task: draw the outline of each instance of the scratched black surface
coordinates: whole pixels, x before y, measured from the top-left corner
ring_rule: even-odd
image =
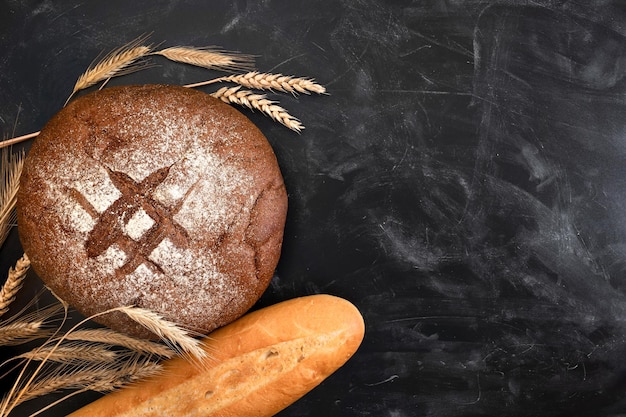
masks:
[[[626,222],[626,116],[626,36],[626,3],[613,1],[371,1],[105,1],[4,1],[0,10],[0,122],[4,137],[36,131],[62,106],[77,77],[97,55],[145,33],[167,45],[216,45],[256,55],[258,69],[314,77],[328,87],[329,96],[294,98],[283,95],[281,103],[306,124],[304,134],[296,135],[259,114],[243,111],[266,133],[277,154],[289,192],[290,206],[283,253],[275,278],[258,306],[312,293],[332,293],[356,303],[366,319],[367,335],[356,357],[319,387],[279,415],[284,416],[626,416]],[[205,71],[158,62],[160,66],[113,81],[117,83],[166,82],[180,84],[208,79]],[[15,229],[1,251],[0,270],[5,272],[21,253]],[[90,399],[81,396],[47,414],[60,415]],[[32,276],[23,297],[28,297],[39,282]]]

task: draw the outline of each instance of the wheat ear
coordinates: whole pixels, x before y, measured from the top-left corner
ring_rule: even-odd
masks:
[[[154,355],[164,358],[170,358],[174,355],[174,351],[166,346],[159,343],[133,337],[104,328],[98,329],[90,329],[78,330],[66,335],[65,340],[77,340],[101,343],[111,345],[123,347],[135,352]]]
[[[36,339],[41,337],[41,329],[43,325],[43,321],[35,321],[31,322],[25,321],[20,321],[0,326],[0,346],[10,346],[19,344]]]
[[[274,101],[267,99],[265,95],[260,95],[248,90],[240,90],[241,86],[224,87],[213,93],[211,95],[227,103],[231,103],[241,105],[253,109],[259,110],[276,121],[297,132],[301,132],[304,128],[298,119],[289,114],[285,109],[281,107]]]
[[[125,363],[118,369],[95,369],[95,372],[89,369],[83,371],[66,373],[65,375],[59,375],[56,381],[53,379],[42,386],[37,396],[48,394],[45,390],[54,387],[55,392],[62,389],[72,388],[77,389],[40,409],[29,417],[34,417],[48,410],[73,396],[89,391],[95,391],[104,393],[112,391],[135,382],[161,373],[163,369],[162,365],[144,358],[136,358]]]
[[[14,209],[17,201],[17,194],[19,187],[19,180],[23,167],[25,153],[23,151],[15,153],[11,152],[10,148],[1,148],[0,153],[0,246],[4,243],[10,231],[11,225],[15,223],[16,217]]]
[[[7,278],[0,291],[0,317],[9,310],[9,306],[14,300],[17,293],[22,286],[30,266],[30,261],[25,253],[16,263],[14,267],[10,268],[8,274]]]
[[[311,92],[319,94],[326,94],[325,87],[315,82],[313,79],[307,78],[287,76],[280,74],[262,73],[254,71],[243,74],[235,74],[219,78],[218,81],[232,82],[243,86],[247,88],[285,92],[290,93],[295,95],[299,93],[310,94]]]
[[[85,387],[86,390],[102,392],[112,391],[121,387],[144,379],[153,376],[162,372],[163,368],[162,364],[153,360],[149,357],[142,356],[137,354],[119,361],[119,366],[113,370],[110,378],[105,378],[97,380]]]
[[[98,362],[113,362],[118,356],[115,352],[98,343],[94,343],[79,341],[77,342],[72,342],[57,346],[46,345],[24,353],[15,357],[15,359],[28,359],[34,361],[41,361],[45,360],[54,362],[65,363]]]
[[[67,103],[76,92],[89,87],[101,81],[107,80],[115,76],[125,75],[145,67],[139,60],[152,52],[152,47],[141,44],[146,38],[139,38],[111,52],[98,62],[90,65],[86,71],[79,77],[70,96],[66,102]]]
[[[99,316],[116,311],[132,310],[132,307],[120,307],[101,312],[85,318],[73,326],[58,338],[54,338],[55,334],[43,345],[38,349],[45,349],[45,354],[43,354],[34,370],[27,375],[27,369],[33,358],[26,359],[26,365],[21,370],[14,383],[9,391],[0,403],[0,416],[8,415],[17,405],[23,402],[30,397],[35,385],[41,384],[41,380],[48,379],[45,377],[40,377],[55,351],[59,348],[66,339],[68,335],[75,331],[88,321],[94,319]],[[177,327],[174,325],[167,326],[155,319],[153,326],[160,327]],[[134,312],[130,312],[140,316],[148,316],[148,313]],[[62,322],[64,322],[67,315],[67,310],[63,304],[65,315]],[[176,333],[172,330],[164,333],[171,337],[168,333]],[[67,376],[73,376],[74,372],[70,372]],[[104,364],[97,364],[101,369]],[[186,343],[182,343],[176,339],[179,345]],[[62,328],[60,325],[58,331]],[[189,335],[187,337],[193,340]],[[176,334],[173,336],[180,336]]]
[[[51,325],[57,319],[62,307],[56,303],[44,308],[39,308],[33,311],[26,313],[31,307],[39,302],[40,297],[38,293],[32,300],[18,312],[6,320],[0,322],[0,346],[6,346],[15,345],[28,342],[36,339],[47,338],[51,336],[53,332],[49,325]]]
[[[136,358],[134,359],[121,361],[112,365],[105,366],[98,364],[74,366],[63,366],[57,369],[26,387],[21,396],[10,404],[11,409],[22,403],[38,397],[63,390],[72,389],[77,390],[39,410],[30,416],[38,415],[70,397],[77,394],[88,391],[106,392],[114,390],[126,385],[162,372],[163,366],[147,358]]]
[[[43,377],[31,383],[26,387],[21,390],[21,395],[17,398],[13,399],[8,406],[8,412],[18,405],[37,397],[53,393],[63,389],[81,389],[100,380],[109,379],[111,378],[112,371],[99,365],[94,365],[89,367],[83,367],[83,369],[78,369],[75,367],[68,367],[60,371],[57,371]]]
[[[226,51],[213,47],[204,47],[177,46],[167,48],[154,52],[155,55],[160,55],[172,61],[184,63],[209,69],[224,71],[229,72],[252,70],[254,63],[254,58],[250,55],[240,54],[236,52]]]
[[[191,358],[202,359],[207,358],[207,352],[202,347],[202,342],[192,336],[187,330],[183,329],[174,323],[165,319],[158,314],[150,310],[136,307],[120,307],[112,310],[121,311],[133,320],[158,336],[171,347],[182,354],[189,354]]]

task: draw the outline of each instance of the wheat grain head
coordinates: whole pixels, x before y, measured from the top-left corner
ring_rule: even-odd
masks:
[[[16,220],[15,207],[17,200],[17,194],[19,187],[19,180],[23,167],[25,152],[23,151],[12,153],[11,148],[5,147],[0,150],[0,247],[4,243],[9,233],[10,229]]]
[[[167,346],[162,344],[143,339],[137,338],[117,332],[113,330],[105,328],[99,328],[95,329],[81,329],[67,334],[65,340],[77,340],[100,343],[113,346],[118,346],[123,347],[135,352],[158,356],[164,358],[171,358],[175,352]]]
[[[147,37],[141,37],[109,53],[101,60],[96,63],[92,63],[84,73],[80,75],[67,102],[77,92],[94,85],[99,82],[108,80],[113,77],[128,74],[138,70],[146,66],[146,62],[139,60],[149,55],[152,51],[152,45],[141,45]]]
[[[8,274],[7,279],[0,290],[0,316],[4,315],[9,310],[9,306],[14,300],[17,293],[22,286],[30,266],[30,261],[25,253],[16,263],[14,267],[10,268]]]
[[[202,360],[208,356],[207,352],[202,348],[202,342],[196,338],[192,337],[190,332],[180,327],[176,324],[163,318],[158,314],[150,310],[136,307],[126,307],[113,309],[124,313],[133,320],[158,336],[171,347],[181,354],[186,355],[190,355],[192,359],[197,359]]]
[[[241,90],[239,85],[234,87],[224,87],[213,93],[210,94],[227,103],[231,103],[241,105],[253,109],[259,110],[266,115],[270,117],[274,120],[299,133],[304,127],[299,120],[291,115],[274,101],[267,99],[265,95],[260,95],[248,90]]]
[[[254,63],[254,56],[241,54],[236,52],[226,51],[213,47],[176,46],[167,48],[154,52],[155,55],[160,55],[172,61],[184,63],[209,69],[230,72],[252,70]]]
[[[17,359],[28,359],[32,361],[47,361],[63,363],[100,362],[106,363],[114,361],[118,355],[107,347],[101,344],[81,341],[75,341],[56,346],[52,346],[48,344],[30,350],[15,357]]]
[[[325,94],[326,90],[324,86],[320,85],[310,78],[287,76],[281,74],[263,73],[255,71],[242,74],[234,74],[229,76],[221,77],[219,81],[232,82],[238,84],[247,88],[265,90],[277,91],[290,93],[295,95],[299,93],[310,94],[311,92],[319,94]]]

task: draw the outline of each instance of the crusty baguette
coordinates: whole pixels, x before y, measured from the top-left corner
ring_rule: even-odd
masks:
[[[355,306],[343,299],[328,295],[313,295],[283,302],[248,314],[227,326],[212,333],[206,340],[206,348],[212,358],[202,365],[179,358],[166,361],[164,374],[107,395],[73,413],[70,417],[110,417],[166,416],[170,417],[189,416],[199,417],[216,416],[240,417],[251,416],[272,416],[292,403],[316,386],[348,360],[358,348],[364,336],[364,320]]]

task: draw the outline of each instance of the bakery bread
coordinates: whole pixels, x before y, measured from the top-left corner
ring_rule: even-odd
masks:
[[[145,85],[108,88],[77,98],[52,118],[41,131],[27,155],[19,187],[17,210],[20,239],[36,273],[60,297],[87,317],[120,306],[133,305],[151,310],[187,328],[204,333],[231,322],[250,309],[269,285],[279,258],[287,209],[287,196],[282,176],[271,146],[255,125],[234,108],[200,91],[177,86]],[[116,330],[143,337],[150,336],[147,331],[120,313],[108,313],[95,320]]]
[[[161,374],[128,386],[105,396],[67,416],[69,417],[268,417],[274,415],[306,394],[349,360],[359,347],[364,337],[365,325],[359,310],[347,300],[329,295],[319,294],[289,300],[255,311],[216,331],[203,341],[210,357],[200,364],[179,357],[166,361]]]

